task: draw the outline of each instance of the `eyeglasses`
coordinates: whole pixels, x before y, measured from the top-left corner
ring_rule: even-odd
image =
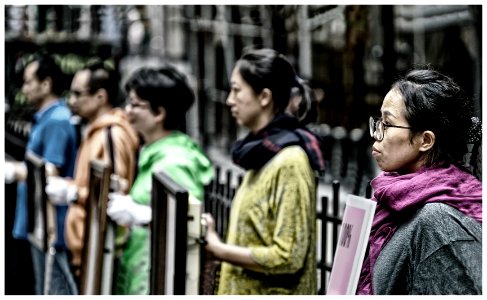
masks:
[[[412,129],[412,127],[401,126],[385,124],[381,119],[376,119],[370,116],[369,121],[369,129],[371,137],[372,137],[378,141],[382,141],[384,137],[385,128],[390,127],[406,129]]]
[[[127,101],[125,105],[127,106],[125,107],[131,106],[129,107],[133,108],[148,109],[150,106],[150,104],[142,102],[137,102]]]

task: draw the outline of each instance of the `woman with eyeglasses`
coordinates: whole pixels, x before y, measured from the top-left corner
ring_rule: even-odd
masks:
[[[128,100],[126,109],[129,120],[133,128],[142,135],[144,143],[139,155],[137,176],[131,189],[129,195],[114,193],[109,194],[107,213],[117,224],[130,227],[130,234],[123,248],[117,275],[115,294],[138,295],[145,295],[149,293],[150,239],[150,232],[146,225],[151,222],[152,212],[150,207],[153,171],[164,170],[173,180],[187,189],[190,196],[202,201],[204,196],[204,186],[210,182],[214,173],[212,163],[194,141],[187,135],[180,131],[184,124],[186,113],[194,101],[194,95],[183,74],[168,65],[157,69],[144,67],[134,72],[125,84],[125,88],[128,94]]]
[[[289,102],[291,89],[296,83],[295,72],[288,60],[281,54],[271,49],[262,49],[247,51],[237,62],[231,76],[231,89],[227,102],[237,123],[249,129],[248,135],[235,143],[232,149],[232,157],[234,162],[246,170],[245,176],[235,195],[232,205],[226,241],[221,241],[215,229],[213,218],[209,215],[204,215],[208,225],[206,249],[222,262],[218,290],[218,294],[231,295],[257,295],[316,294],[316,191],[314,171],[322,171],[324,167],[318,140],[313,134],[300,126],[298,120],[284,112]]]
[[[373,200],[378,201],[369,241],[369,248],[362,269],[357,291],[358,295],[369,294],[482,294],[482,191],[481,182],[462,167],[461,163],[467,144],[480,139],[480,122],[472,116],[471,104],[458,85],[449,78],[436,71],[425,68],[410,71],[401,79],[395,82],[383,101],[380,119],[370,119],[370,132],[375,141],[372,154],[382,171],[371,183],[374,190]]]

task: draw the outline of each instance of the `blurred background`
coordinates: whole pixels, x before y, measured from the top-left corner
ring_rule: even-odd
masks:
[[[229,90],[229,78],[234,64],[246,47],[264,47],[273,48],[287,56],[301,77],[309,80],[319,103],[319,120],[309,126],[326,140],[324,151],[327,167],[324,183],[339,177],[348,190],[361,193],[365,183],[377,173],[367,151],[372,142],[367,129],[369,115],[378,115],[382,100],[396,77],[416,64],[429,64],[453,77],[464,89],[473,102],[476,115],[481,119],[482,71],[482,5],[277,5],[72,5],[17,5],[5,7],[5,155],[19,160],[23,157],[33,111],[27,104],[21,92],[23,69],[26,62],[36,52],[46,52],[54,55],[67,76],[66,85],[68,90],[71,78],[79,68],[97,57],[114,66],[122,78],[120,86],[132,71],[144,65],[155,66],[169,62],[186,73],[197,95],[197,100],[187,116],[187,132],[198,141],[215,163],[239,172],[230,162],[229,153],[232,143],[245,133],[234,121],[225,103]],[[6,233],[10,233],[15,208],[6,202]],[[7,295],[17,288],[12,277],[5,285]],[[6,198],[12,198],[12,194],[6,190]],[[6,255],[15,248],[6,249]],[[124,102],[121,94],[120,103]]]
[[[33,111],[27,104],[21,90],[24,65],[35,52],[46,52],[55,56],[66,76],[66,90],[76,70],[97,57],[112,65],[121,75],[120,87],[132,71],[144,65],[155,66],[170,62],[186,74],[196,92],[197,100],[188,114],[186,130],[197,141],[216,163],[235,169],[228,158],[232,142],[247,132],[237,126],[225,102],[229,89],[229,78],[234,65],[246,47],[272,47],[287,56],[300,76],[310,82],[319,105],[318,121],[309,126],[325,139],[324,154],[328,164],[327,181],[337,177],[350,178],[347,172],[349,156],[354,152],[351,143],[360,143],[359,155],[364,156],[361,165],[366,177],[374,176],[373,164],[368,163],[366,146],[373,142],[368,133],[368,116],[378,115],[383,98],[398,75],[417,64],[429,64],[452,77],[461,85],[473,102],[477,116],[481,118],[482,6],[460,5],[227,5],[84,5],[19,5],[5,7],[5,153],[22,160]],[[120,94],[120,105],[124,103],[124,95]],[[337,150],[337,139],[343,146]],[[352,180],[349,185],[361,185],[356,182]]]
[[[155,65],[167,62],[176,65],[190,76],[198,98],[188,121],[188,132],[205,147],[218,147],[226,150],[237,136],[239,131],[225,103],[229,87],[229,77],[234,64],[246,46],[260,46],[274,48],[287,56],[300,76],[310,81],[320,100],[319,124],[325,124],[331,127],[342,126],[348,130],[365,127],[370,114],[377,113],[383,97],[398,74],[416,64],[429,63],[454,77],[473,100],[479,117],[481,109],[481,45],[482,7],[461,5],[421,6],[328,5],[318,6],[282,5],[278,6],[214,5],[192,6],[128,6],[30,5],[30,6],[5,6],[5,103],[8,117],[30,119],[29,110],[24,104],[24,97],[20,92],[23,64],[32,53],[43,51],[56,55],[65,73],[70,77],[83,64],[96,56],[111,62],[119,71],[123,81],[131,71],[143,65]]]

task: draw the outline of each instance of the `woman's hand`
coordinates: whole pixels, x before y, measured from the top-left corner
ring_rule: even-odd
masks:
[[[218,253],[218,249],[222,247],[222,243],[219,236],[215,229],[215,223],[213,218],[211,214],[206,213],[202,214],[202,215],[202,221],[207,224],[206,225],[207,227],[205,239],[207,243],[205,247],[205,249],[217,258],[219,258]]]
[[[238,265],[251,270],[262,272],[262,267],[256,263],[252,257],[250,248],[243,247],[235,245],[226,244],[220,240],[218,234],[215,229],[215,223],[213,217],[207,213],[203,213],[202,216],[202,222],[206,223],[207,229],[206,236],[205,236],[207,244],[205,247],[206,250],[217,259],[223,261],[228,262],[232,264]]]

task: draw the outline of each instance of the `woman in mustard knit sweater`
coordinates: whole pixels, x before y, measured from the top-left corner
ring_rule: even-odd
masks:
[[[226,102],[238,124],[251,130],[248,135],[234,144],[232,154],[234,162],[247,171],[233,201],[226,243],[221,241],[214,228],[214,221],[210,215],[204,215],[208,226],[206,249],[218,259],[223,260],[219,284],[218,294],[316,294],[316,234],[315,230],[316,194],[314,170],[322,171],[324,167],[318,139],[310,132],[299,126],[297,119],[284,113],[289,101],[291,88],[297,84],[294,70],[284,56],[271,49],[252,50],[243,55],[237,63],[231,75],[231,91]]]

